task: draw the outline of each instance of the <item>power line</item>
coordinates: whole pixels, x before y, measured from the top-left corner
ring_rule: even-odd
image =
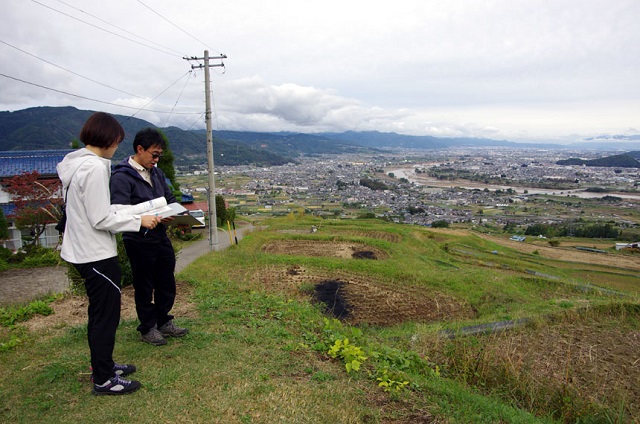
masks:
[[[95,80],[65,68],[24,50],[11,44],[10,44],[3,40],[0,40],[0,42],[21,52],[32,57],[65,71],[82,78],[102,86],[119,92],[125,94],[135,97],[139,98],[144,99],[144,97],[133,94],[108,85]]]
[[[34,3],[62,15],[104,32],[137,44],[167,54],[171,54],[165,50],[177,51],[161,45],[111,23],[101,18],[72,5],[62,0],[56,0],[65,6],[88,16],[120,31],[131,35],[137,38],[160,47],[160,49],[125,36],[119,33],[84,20],[37,0],[30,0]],[[92,98],[56,89],[8,75],[0,73],[0,76],[11,79],[43,89],[94,102],[130,109],[138,109],[130,116],[133,117],[141,111],[145,111],[157,113],[168,113],[167,121],[173,113],[180,114],[195,114],[192,112],[175,112],[175,110],[188,82],[188,77],[176,101],[172,107],[170,112],[151,110],[146,108],[163,94],[170,88],[178,82],[178,80],[172,84],[155,97],[140,108],[131,107]],[[145,97],[130,93],[100,82],[58,65],[1,40],[0,42],[21,52],[67,72],[107,88],[141,99],[145,99]],[[195,37],[141,1],[139,3],[188,36],[204,45],[205,43]]]
[[[188,82],[189,82],[189,78],[186,78],[183,87],[174,104],[171,110],[171,113],[168,115],[164,126],[166,127],[171,116],[171,114],[177,105],[185,89]],[[192,71],[189,71],[189,73],[192,73]]]
[[[95,28],[113,35],[135,43],[155,50],[168,55],[174,56],[174,54],[143,43],[124,36],[115,32],[102,28],[98,26],[75,17],[52,7],[44,4],[36,0],[30,0],[33,2],[46,8],[78,21]]]
[[[204,46],[207,46],[207,44],[200,40],[195,37],[174,23],[144,3],[140,0],[137,0],[139,3],[157,15],[176,28],[196,41],[200,43]]]
[[[161,45],[151,40],[145,38],[132,32],[125,29],[107,21],[101,18],[67,3],[62,0],[56,0],[59,2],[69,7],[89,16],[101,22],[111,26],[131,35],[147,42],[155,45],[164,49],[172,51],[178,54],[182,54],[179,52],[169,47]]]
[[[58,65],[49,61],[38,56],[28,52],[2,40],[0,42],[21,52],[44,62],[65,71],[102,86],[119,92],[131,96],[141,99],[146,100],[146,97],[141,96],[131,93],[125,91],[100,82],[65,68]],[[172,113],[176,106],[177,102],[172,107]],[[171,84],[174,85],[175,83]],[[186,87],[186,81],[185,84]]]
[[[188,72],[184,74],[173,83],[160,93],[154,98],[152,99],[146,104],[131,116],[132,117],[133,117],[139,112],[143,110],[150,111],[144,108],[152,103],[174,85],[181,79],[185,76],[190,74],[191,72],[192,71],[188,71]],[[168,112],[164,112],[162,113],[166,113]]]
[[[56,89],[35,83],[23,80],[19,78],[4,74],[5,73],[0,73],[0,76],[20,82],[40,88],[47,90],[52,91],[63,94],[82,99],[104,104],[115,106],[128,109],[137,109],[136,113],[144,109],[144,110],[148,112],[161,113],[169,113],[171,112],[153,110],[128,106],[118,104],[110,102],[103,101],[79,95]],[[176,114],[193,115],[198,114],[201,112],[175,112]]]
[[[205,112],[201,112],[197,118],[188,126],[187,131],[191,130],[201,118],[205,116]]]
[[[184,57],[182,58],[188,61],[196,61],[199,65],[191,65],[191,69],[201,69],[215,67],[223,67],[223,75],[226,71],[226,68],[222,60],[228,57],[224,54],[219,54],[219,56],[211,59],[219,59],[221,62],[218,64],[206,66],[199,61],[206,58],[199,58],[194,56],[190,57]],[[212,113],[215,119],[216,130],[218,127],[217,112],[216,108],[215,99],[211,98],[211,102],[213,107],[213,111]],[[209,115],[205,113],[209,118],[210,119]]]

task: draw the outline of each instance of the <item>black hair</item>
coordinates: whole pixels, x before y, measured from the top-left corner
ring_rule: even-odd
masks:
[[[148,150],[151,146],[157,146],[163,149],[166,147],[165,139],[161,133],[156,129],[151,127],[139,130],[134,139],[133,143],[133,147],[134,153],[137,153],[137,146],[142,146],[144,150]]]
[[[115,144],[120,144],[126,135],[122,126],[112,115],[102,112],[96,112],[88,118],[80,132],[79,137],[82,142],[87,145],[103,148],[107,148],[111,147]]]

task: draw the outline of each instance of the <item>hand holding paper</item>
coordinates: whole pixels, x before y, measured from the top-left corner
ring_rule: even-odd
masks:
[[[162,223],[166,225],[199,225],[199,221],[188,214],[188,210],[183,206],[177,203],[167,204],[166,200],[163,196],[158,198],[143,202],[136,205],[111,205],[117,214],[142,215],[153,215],[160,218]]]

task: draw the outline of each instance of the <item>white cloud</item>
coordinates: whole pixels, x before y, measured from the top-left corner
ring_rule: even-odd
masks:
[[[141,117],[158,125],[203,126],[204,97],[203,70],[194,70],[191,77],[185,75],[191,66],[182,56],[201,56],[207,44],[212,56],[227,53],[225,74],[220,68],[211,68],[216,128],[265,131],[322,131],[373,130],[444,136],[470,136],[519,139],[552,139],[576,134],[619,133],[631,127],[640,128],[640,82],[636,75],[640,60],[636,47],[640,44],[640,2],[633,0],[560,0],[552,2],[529,0],[407,0],[394,3],[359,0],[314,3],[286,0],[275,3],[252,0],[229,2],[195,0],[117,1],[88,3],[78,0],[28,2],[9,0],[3,4],[3,24],[0,29],[0,42],[0,72],[32,84],[1,77],[0,109],[14,110],[32,106],[67,105]],[[113,103],[135,108],[144,107],[150,98],[156,100],[143,112],[104,104]],[[88,78],[83,78],[46,63],[39,57]],[[151,40],[160,50],[134,43],[131,38],[148,45]],[[142,41],[123,29],[142,36],[148,41]],[[104,102],[81,99],[60,91]]]

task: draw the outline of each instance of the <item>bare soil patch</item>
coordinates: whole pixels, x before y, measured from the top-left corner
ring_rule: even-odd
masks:
[[[398,234],[388,232],[380,231],[367,231],[345,230],[340,230],[340,235],[346,236],[357,237],[362,237],[378,239],[384,240],[396,243],[401,241],[403,237]],[[289,234],[313,234],[315,231],[311,230],[279,230],[280,233]],[[326,231],[323,227],[316,227],[316,231],[321,231],[324,234],[330,233],[330,230]]]
[[[341,234],[358,237],[362,237],[371,238],[389,241],[390,242],[397,243],[401,241],[402,237],[398,234],[380,231],[356,231],[353,230],[341,232]]]
[[[366,323],[377,326],[389,326],[408,321],[417,322],[431,322],[452,319],[472,318],[475,313],[469,305],[444,294],[421,288],[391,285],[382,281],[374,281],[370,278],[344,272],[333,271],[325,275],[310,271],[298,264],[285,269],[275,269],[261,272],[260,279],[262,286],[272,290],[288,292],[294,295],[311,290],[311,299],[322,303],[327,313],[353,325]]]
[[[32,331],[36,331],[62,329],[66,327],[71,327],[87,323],[87,318],[88,298],[83,295],[75,295],[68,293],[62,298],[49,304],[54,311],[52,315],[44,316],[38,315],[21,324],[28,329]],[[188,283],[177,281],[177,291],[176,300],[171,313],[178,318],[197,318],[197,310],[195,305],[192,301],[194,288]],[[127,286],[122,289],[121,309],[121,320],[133,320],[137,319],[134,297],[134,290],[132,286]]]
[[[331,242],[308,240],[283,240],[266,244],[263,248],[264,251],[273,254],[284,254],[323,257],[331,257],[365,259],[387,259],[388,255],[385,251],[368,245],[352,242]]]

